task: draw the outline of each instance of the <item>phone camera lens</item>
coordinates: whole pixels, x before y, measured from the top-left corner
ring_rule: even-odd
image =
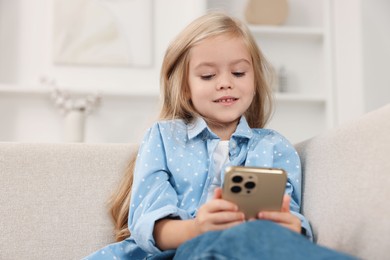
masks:
[[[254,182],[250,181],[245,183],[245,187],[248,189],[253,189],[256,185]]]
[[[237,186],[232,186],[231,188],[231,192],[234,193],[240,193],[241,191],[241,187]]]
[[[232,178],[232,181],[235,183],[241,183],[243,181],[243,177],[241,176],[235,175],[237,176],[233,176]]]

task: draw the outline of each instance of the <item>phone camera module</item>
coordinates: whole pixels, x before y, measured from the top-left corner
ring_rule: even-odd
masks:
[[[246,182],[244,186],[245,186],[245,188],[249,189],[253,189],[256,185],[254,182],[250,181]]]
[[[232,177],[232,181],[235,183],[241,183],[243,181],[243,177],[238,175]]]
[[[231,192],[234,193],[240,193],[242,189],[241,188],[240,186],[232,186],[231,188]]]

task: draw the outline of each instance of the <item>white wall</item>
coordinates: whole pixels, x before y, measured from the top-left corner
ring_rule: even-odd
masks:
[[[153,39],[154,49],[150,50],[154,55],[154,65],[148,68],[89,66],[64,66],[52,64],[52,31],[53,0],[12,0],[0,0],[1,25],[0,29],[1,43],[6,45],[0,51],[0,56],[9,58],[0,60],[1,68],[4,69],[0,75],[0,82],[15,83],[21,85],[29,86],[38,84],[40,77],[45,76],[55,78],[60,85],[73,89],[94,90],[134,93],[153,94],[158,93],[159,72],[163,54],[170,40],[189,22],[203,12],[204,8],[202,1],[190,0],[185,1],[175,0],[153,1],[154,24]],[[7,66],[11,60],[15,65]]]
[[[39,80],[43,76],[55,79],[59,86],[77,91],[92,92],[99,91],[103,97],[102,104],[96,112],[88,117],[86,142],[127,142],[138,141],[143,131],[156,116],[157,110],[159,72],[163,54],[170,40],[190,21],[204,11],[206,4],[205,0],[153,0],[154,29],[153,34],[153,45],[154,63],[150,68],[87,66],[62,66],[53,64],[51,54],[52,20],[53,0],[0,0],[0,141],[37,141],[60,142],[64,140],[63,128],[64,120],[58,113],[49,97],[49,89],[40,85]],[[334,82],[335,90],[334,101],[337,123],[340,124],[390,102],[390,80],[387,63],[390,59],[390,35],[387,30],[390,26],[390,2],[386,0],[373,0],[369,1],[359,0],[329,0],[332,4],[334,63],[332,68],[335,76]],[[231,5],[243,9],[242,1],[234,0]],[[7,89],[21,89],[21,93],[1,90],[3,85]],[[290,20],[290,24],[299,24],[301,16],[295,15],[298,20]],[[319,14],[308,12],[320,21],[322,19]],[[302,0],[301,4],[308,3]]]
[[[390,59],[390,35],[389,31],[390,25],[390,2],[386,0],[373,0],[369,1],[361,0],[347,0],[341,1],[333,0],[333,20],[335,63],[334,65],[335,83],[336,114],[339,124],[349,121],[367,112],[371,111],[384,105],[390,103],[390,79],[388,69],[388,63]]]
[[[15,81],[17,77],[17,67],[18,53],[16,47],[18,43],[19,13],[18,12],[19,5],[19,1],[14,1],[0,0],[0,81],[11,82]]]
[[[86,142],[138,142],[146,127],[155,119],[158,109],[159,74],[162,58],[169,41],[188,23],[204,11],[204,2],[197,0],[153,0],[153,47],[152,51],[154,55],[153,66],[144,68],[120,67],[55,65],[52,61],[52,20],[53,0],[0,0],[0,141],[51,142],[64,142],[64,119],[59,113],[50,99],[50,89],[40,84],[42,75],[50,79],[55,79],[59,87],[78,92],[98,92],[102,94],[102,102],[100,107],[91,115],[87,118],[86,129]]]
[[[373,0],[369,1],[361,1],[362,5],[362,28],[363,60],[364,82],[364,95],[365,99],[364,106],[365,112],[370,111],[389,103],[390,103],[390,73],[389,69],[390,55],[390,1],[386,0]]]

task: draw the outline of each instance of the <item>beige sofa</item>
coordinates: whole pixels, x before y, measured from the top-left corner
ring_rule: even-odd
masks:
[[[111,191],[117,186],[125,166],[134,146],[129,144],[64,144],[0,143],[0,259],[79,259],[113,241],[112,224],[107,212],[106,203]],[[333,248],[352,254],[364,259],[389,259],[390,253],[390,105],[365,115],[358,120],[296,145],[302,158],[304,174],[304,190],[303,213],[310,219],[318,243]]]

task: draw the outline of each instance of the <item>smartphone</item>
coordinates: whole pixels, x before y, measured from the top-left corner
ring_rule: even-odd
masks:
[[[266,168],[237,166],[231,166],[226,168],[225,172],[224,183],[222,189],[222,198],[235,203],[244,214],[246,219],[257,218],[257,214],[261,211],[280,211],[286,186],[287,178],[287,174],[283,169],[275,168]]]

